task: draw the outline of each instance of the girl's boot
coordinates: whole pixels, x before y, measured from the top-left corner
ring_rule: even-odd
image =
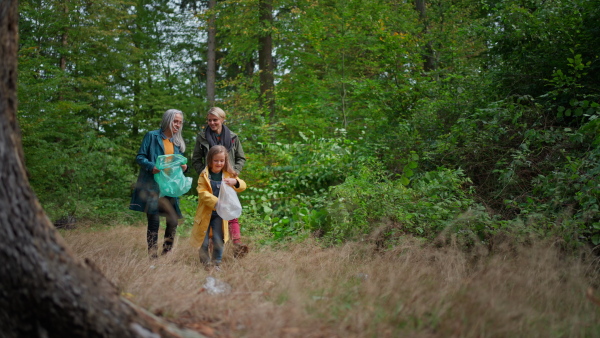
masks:
[[[206,266],[209,265],[210,261],[210,259],[208,249],[203,246],[199,248],[199,258],[201,263]]]

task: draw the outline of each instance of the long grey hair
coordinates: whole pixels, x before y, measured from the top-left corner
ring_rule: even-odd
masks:
[[[176,114],[180,114],[183,121],[184,115],[182,111],[175,109],[168,109],[164,114],[161,123],[161,127],[160,125],[162,131],[169,129],[172,131],[172,125]],[[173,133],[172,139],[174,144],[180,148],[181,153],[184,153],[185,149],[185,142],[182,137],[181,132],[182,134],[183,124],[177,133]]]

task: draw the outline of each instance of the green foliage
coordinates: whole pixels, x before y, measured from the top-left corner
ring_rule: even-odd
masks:
[[[180,204],[180,209],[184,217],[182,222],[178,225],[177,232],[178,235],[184,237],[189,237],[192,227],[193,227],[194,219],[198,205],[198,196],[195,192],[193,193],[189,193],[179,198]]]
[[[229,95],[222,100],[235,112],[246,111],[263,116],[266,122],[278,129],[277,135],[296,139],[299,133],[310,129],[318,135],[326,135],[336,128],[355,134],[366,128],[375,128],[407,115],[416,98],[412,85],[418,77],[419,62],[417,33],[419,29],[412,19],[417,15],[411,5],[378,0],[365,7],[362,1],[329,2],[293,1],[282,0],[273,2],[277,12],[273,36],[277,51],[277,121],[269,121],[263,112],[257,112],[256,105],[259,74],[251,70],[242,74],[242,70],[256,63],[257,33],[260,29],[255,6],[246,1],[234,1],[220,2],[216,10],[221,23],[218,27],[218,37],[222,52],[221,75],[229,75],[221,80],[221,89]],[[228,71],[235,66],[241,69],[234,73]]]
[[[600,187],[597,182],[600,175],[600,147],[594,147],[581,158],[573,158],[565,154],[565,160],[561,166],[557,166],[554,171],[546,175],[541,175],[534,180],[537,184],[535,192],[541,196],[537,203],[533,199],[529,199],[527,205],[524,209],[531,209],[543,212],[553,211],[558,213],[561,226],[565,228],[563,234],[567,240],[575,241],[584,238],[588,239],[595,245],[600,244]]]
[[[265,171],[271,177],[270,182],[279,185],[284,193],[295,193],[316,194],[326,187],[342,182],[347,173],[352,170],[353,161],[352,152],[353,143],[342,136],[337,138],[318,138],[311,132],[308,137],[300,131],[301,142],[295,142],[291,144],[284,144],[279,142],[262,144],[265,153],[271,153],[278,160]]]
[[[459,163],[476,187],[479,198],[485,200],[487,205],[507,219],[527,217],[534,215],[542,228],[553,222],[561,226],[553,231],[571,242],[589,238],[596,245],[595,214],[597,191],[590,187],[597,176],[594,160],[596,156],[598,123],[598,96],[590,94],[580,99],[572,97],[565,106],[562,96],[573,95],[574,88],[579,91],[584,87],[575,73],[560,77],[555,76],[550,82],[553,86],[552,90],[539,98],[528,96],[515,96],[489,104],[485,109],[476,109],[474,113],[464,113],[456,122],[448,135],[439,139],[426,158],[435,162],[441,159],[448,165]],[[584,70],[583,63],[577,56],[566,61]]]
[[[590,67],[591,61],[586,62],[588,63],[583,63],[581,54],[577,54],[572,58],[567,58],[568,63],[567,64],[569,68],[566,74],[560,69],[555,69],[552,74],[552,78],[549,82],[554,86],[565,90],[571,90],[583,87],[579,82],[582,78],[588,74],[585,71],[585,69]],[[572,53],[574,51],[571,49]]]
[[[326,238],[331,241],[338,242],[363,236],[372,232],[388,220],[393,223],[392,229],[399,234],[412,234],[419,237],[433,238],[450,224],[462,213],[476,206],[468,186],[470,182],[460,170],[439,169],[419,175],[408,188],[398,180],[392,180],[380,167],[370,166],[361,168],[359,175],[349,177],[343,184],[332,188],[329,210],[331,221],[323,230]],[[484,236],[483,229],[477,229],[480,236]]]
[[[264,176],[255,182],[247,181],[250,187],[240,197],[244,210],[254,216],[261,215],[261,221],[268,225],[275,239],[286,239],[303,236],[307,233],[321,228],[326,220],[326,214],[324,210],[328,187],[343,182],[346,176],[355,170],[356,156],[353,148],[354,143],[344,138],[342,133],[336,138],[328,139],[318,138],[314,135],[307,136],[302,133],[301,137],[303,141],[286,144],[279,142],[261,144],[265,161],[271,164],[261,168]]]
[[[120,196],[129,196],[130,183],[135,179],[128,162],[122,154],[131,154],[130,150],[120,148],[116,142],[104,137],[97,137],[93,131],[87,131],[78,143],[70,144],[66,142],[51,142],[41,137],[26,153],[26,165],[31,174],[30,181],[40,201],[52,210],[51,215],[57,212],[59,217],[78,214],[83,201],[106,200]],[[28,137],[23,140],[25,145],[35,141]]]
[[[106,209],[114,210],[110,199],[124,201],[129,198],[131,185],[139,168],[133,161],[144,132],[158,127],[162,113],[178,100],[178,108],[185,111],[196,105],[199,100],[188,93],[193,93],[193,81],[186,80],[184,66],[187,61],[184,54],[191,46],[182,47],[181,38],[174,42],[169,42],[174,33],[166,28],[179,26],[178,36],[192,33],[182,25],[180,18],[171,11],[168,1],[155,1],[153,7],[148,7],[146,1],[131,2],[112,0],[94,3],[45,1],[20,1],[19,98],[18,120],[22,129],[24,150],[31,183],[43,206],[52,207],[51,217],[76,214],[82,218],[86,204],[106,203]],[[187,114],[186,120],[194,115]],[[99,207],[98,218],[102,213]]]
[[[176,12],[170,0],[140,1],[71,2],[20,0],[19,103],[18,117],[32,186],[54,219],[72,214],[109,221],[109,215],[131,222],[136,217],[118,211],[125,208],[138,167],[133,160],[144,132],[157,128],[161,114],[168,108],[182,109],[186,115],[184,134],[189,150],[209,108],[203,99],[205,47],[201,34],[210,15],[217,17],[218,104],[229,113],[227,122],[241,138],[249,161],[240,176],[248,182],[248,191],[240,195],[244,208],[243,223],[264,240],[301,239],[311,233],[338,242],[380,231],[386,241],[406,233],[430,239],[444,231],[484,240],[489,233],[499,230],[525,234],[557,234],[572,242],[586,241],[596,245],[600,242],[597,181],[600,140],[600,3],[596,0],[427,1],[426,13],[418,13],[413,2],[377,1],[274,1],[273,42],[277,107],[275,116],[259,108],[258,36],[263,33],[255,1],[218,1],[213,12]],[[179,230],[184,235],[191,226],[198,199],[193,192],[181,200],[186,219]]]
[[[567,74],[574,68],[564,65],[563,61],[581,53],[583,60],[597,59],[597,48],[600,37],[597,25],[590,22],[597,22],[600,17],[598,1],[579,0],[573,1],[524,1],[520,0],[500,1],[486,1],[490,10],[487,22],[491,56],[489,60],[492,73],[504,93],[538,96],[545,93],[545,79],[552,73],[559,77],[563,74]],[[581,79],[587,86],[591,85],[598,88],[598,72],[591,73],[591,68]],[[597,69],[597,62],[592,68]]]
[[[399,179],[401,183],[405,186],[407,186],[410,184],[410,180],[414,175],[414,170],[418,167],[418,163],[419,157],[414,151],[411,151],[411,154],[406,163],[403,169],[402,174]]]

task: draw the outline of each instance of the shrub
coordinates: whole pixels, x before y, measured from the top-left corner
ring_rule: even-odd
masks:
[[[374,231],[385,220],[390,220],[394,225],[395,231],[432,239],[454,221],[461,213],[478,206],[471,197],[470,181],[461,170],[451,170],[442,168],[416,176],[410,185],[406,186],[399,180],[392,180],[380,169],[365,166],[358,175],[349,177],[344,183],[331,189],[331,201],[329,207],[330,224],[323,230],[327,239],[333,242],[339,242],[361,236]],[[473,228],[480,236],[484,237],[485,227]]]

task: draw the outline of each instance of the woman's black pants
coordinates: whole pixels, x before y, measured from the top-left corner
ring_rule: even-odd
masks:
[[[157,256],[157,250],[158,234],[160,222],[160,216],[166,216],[166,226],[162,254],[166,254],[172,249],[178,223],[178,216],[173,207],[174,204],[170,197],[161,197],[159,200],[159,214],[147,214],[148,225],[147,232],[148,251],[151,256]]]

